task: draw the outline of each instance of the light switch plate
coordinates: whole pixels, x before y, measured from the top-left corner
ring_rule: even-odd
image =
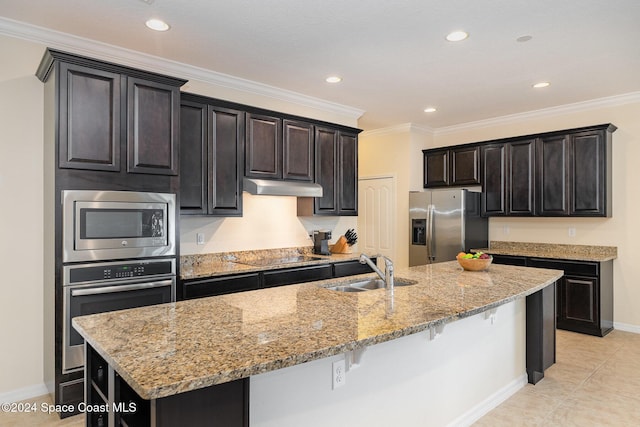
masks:
[[[204,234],[205,233],[197,233],[196,238],[197,236],[197,244],[199,245],[203,245],[205,243]]]

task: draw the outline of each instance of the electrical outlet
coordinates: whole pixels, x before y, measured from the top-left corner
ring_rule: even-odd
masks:
[[[506,226],[503,226],[503,234],[508,235],[509,235],[510,231],[510,229],[508,225],[504,225]]]
[[[342,359],[332,363],[332,390],[345,385],[346,381],[346,374],[345,361],[346,360]]]
[[[574,227],[569,227],[568,229],[568,233],[569,237],[575,237],[576,235],[576,228]]]
[[[197,244],[199,245],[203,245],[205,242],[204,233],[197,233],[196,238],[197,236]]]

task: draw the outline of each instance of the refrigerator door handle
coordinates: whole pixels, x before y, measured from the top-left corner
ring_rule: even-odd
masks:
[[[435,259],[434,246],[433,248],[434,242],[434,213],[435,207],[433,204],[429,204],[427,210],[427,253],[428,263],[432,263]]]

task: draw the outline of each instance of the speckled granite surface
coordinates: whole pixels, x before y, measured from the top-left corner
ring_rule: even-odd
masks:
[[[400,269],[396,273],[396,278],[414,280],[417,284],[399,287],[391,294],[383,289],[354,293],[337,292],[323,287],[375,276],[370,274],[297,285],[292,285],[74,318],[73,325],[80,333],[134,389],[144,399],[159,398],[311,361],[426,330],[431,326],[470,316],[535,292],[549,285],[563,275],[561,271],[491,264],[487,272],[465,272],[455,261],[445,263]]]
[[[229,274],[282,268],[290,266],[300,266],[331,263],[358,259],[360,253],[348,254],[334,254],[330,256],[317,255],[312,253],[312,246],[304,247],[233,252],[190,255],[185,255],[180,257],[181,268],[180,273],[181,278],[185,280],[204,277],[211,277]],[[288,257],[304,256],[317,258],[313,260],[309,260],[301,262],[281,264],[275,264],[268,266],[256,266],[243,263],[258,260],[287,258]]]
[[[490,248],[485,248],[473,249],[485,252],[489,254],[520,256],[561,259],[584,261],[597,261],[595,262],[608,261],[617,258],[617,247],[609,246],[600,246],[578,245],[539,243],[517,242],[491,241]]]

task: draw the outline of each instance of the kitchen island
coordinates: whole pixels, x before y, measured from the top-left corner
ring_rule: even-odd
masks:
[[[415,284],[397,287],[392,294],[383,289],[353,293],[334,292],[325,287],[358,279],[362,276],[274,288],[74,318],[73,325],[87,341],[87,395],[90,403],[132,403],[133,415],[150,420],[152,425],[192,425],[249,425],[288,425],[324,425],[337,423],[332,416],[352,384],[331,391],[331,370],[317,375],[318,364],[343,360],[349,372],[339,380],[355,379],[370,366],[376,366],[380,353],[396,358],[396,346],[402,355],[435,352],[473,352],[474,336],[492,344],[486,351],[479,342],[480,356],[492,353],[497,345],[505,346],[495,354],[508,354],[509,363],[495,359],[498,365],[489,369],[514,371],[519,376],[525,364],[530,383],[538,382],[555,357],[554,284],[562,275],[562,271],[498,265],[492,265],[487,272],[465,272],[454,262],[400,269],[395,276]],[[348,405],[363,425],[375,425],[362,411],[368,407],[369,416],[376,416],[377,400],[371,400],[359,406]],[[106,416],[113,425],[129,416],[125,406],[116,406],[116,411],[106,411],[87,417],[89,426],[97,418]],[[456,354],[449,354],[443,361],[411,366],[418,378],[421,370],[444,372]],[[377,385],[390,402],[393,387],[399,387],[397,394],[402,394],[402,383],[388,385],[382,377]],[[479,376],[488,374],[487,368],[476,358],[471,370]],[[497,338],[480,330],[495,322],[495,331],[505,330]],[[411,362],[393,360],[401,378]],[[278,395],[285,396],[280,418],[275,400]],[[338,425],[353,425],[338,411]],[[309,397],[303,402],[294,401],[296,395]],[[470,338],[464,328],[477,328]],[[446,384],[434,383],[431,387],[436,391]],[[413,420],[424,418],[418,408]],[[405,384],[407,390],[425,385]],[[463,382],[453,384],[463,389],[469,385]],[[314,389],[323,396],[305,394]],[[399,399],[412,403],[411,395]],[[305,414],[305,404],[313,404]],[[481,381],[493,384],[490,377]],[[441,339],[431,342],[440,333]]]

